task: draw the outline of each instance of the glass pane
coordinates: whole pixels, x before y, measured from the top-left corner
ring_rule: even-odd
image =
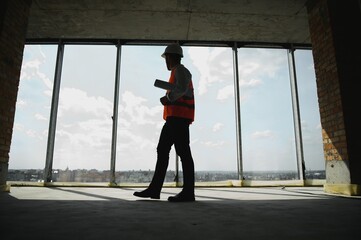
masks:
[[[297,179],[297,166],[291,96],[289,75],[286,50],[272,49],[253,49],[241,48],[239,51],[239,69],[241,100],[241,119],[243,162],[244,178],[249,179],[260,180]]]
[[[235,116],[234,83],[233,72],[233,53],[231,48],[215,47],[186,47],[184,62],[191,72],[193,76],[193,81],[195,90],[196,112],[195,120],[191,127],[191,146],[195,164],[196,176],[196,181],[201,182],[220,181],[225,180],[238,179],[237,168],[236,129]]]
[[[155,168],[156,158],[156,149],[161,129],[164,123],[162,116],[163,111],[163,107],[159,101],[160,97],[164,96],[164,90],[154,87],[154,83],[155,79],[168,80],[169,73],[166,67],[164,59],[160,56],[163,52],[165,47],[153,46],[122,46],[121,69],[121,78],[119,104],[119,114],[116,161],[116,182],[150,182]],[[166,181],[173,181],[175,166],[175,158],[174,149],[172,149],[169,164],[168,170],[174,170],[170,178],[167,177]]]
[[[110,153],[115,66],[115,54],[116,50],[114,46],[66,46],[62,76],[54,159],[55,181],[108,181],[108,172],[110,165]],[[244,174],[247,179],[285,179],[294,178],[297,166],[294,142],[291,101],[286,54],[284,50],[264,49],[239,49],[239,69],[241,92],[242,145]],[[237,179],[237,172],[233,77],[232,52],[231,48],[183,47],[185,56],[181,62],[192,72],[195,90],[196,108],[196,118],[190,129],[191,135],[191,147],[196,169],[196,181],[214,181],[230,179]],[[156,157],[156,147],[163,122],[162,115],[163,109],[158,100],[165,92],[153,86],[155,78],[168,80],[170,72],[166,69],[164,59],[159,56],[164,51],[165,46],[122,46],[121,86],[119,112],[117,155],[117,182],[150,182],[155,165]],[[51,45],[26,45],[24,51],[24,57],[21,75],[10,156],[8,180],[42,181],[42,173],[45,162],[48,126],[57,46]],[[322,140],[315,79],[311,51],[297,50],[295,54],[300,102],[304,154],[306,166],[306,178],[324,178],[324,165]],[[174,181],[176,167],[174,150],[172,149],[166,182]],[[78,169],[92,169],[91,174]],[[25,171],[14,171],[19,169],[29,169]]]
[[[54,75],[57,47],[53,45],[25,45],[18,93],[10,154],[8,180],[23,181],[42,181],[43,177],[42,175],[45,164],[50,111]],[[12,171],[21,169],[25,171]]]
[[[295,53],[296,71],[300,110],[302,131],[304,158],[306,169],[306,179],[325,179],[325,164],[323,150],[322,132],[321,125],[318,102],[316,81],[312,55],[312,50],[297,50]]]
[[[191,71],[195,90],[196,111],[195,122],[190,126],[191,148],[195,164],[196,181],[210,181],[237,178],[237,165],[236,158],[233,75],[232,60],[232,52],[230,48],[183,47],[184,57],[181,62]],[[156,148],[164,121],[162,117],[163,107],[158,100],[165,94],[164,90],[153,87],[155,78],[168,81],[170,73],[166,68],[165,60],[160,57],[164,50],[165,46],[124,46],[122,50],[121,89],[117,152],[117,171],[126,171],[117,177],[117,181],[126,182],[151,182],[156,161]],[[170,182],[174,181],[176,166],[174,149],[172,147],[167,177],[164,182]],[[180,179],[182,176],[181,164],[179,161]]]
[[[115,72],[116,48],[113,46],[69,46],[65,46],[59,103],[55,145],[53,169],[60,169],[61,173],[56,180],[59,181],[108,181],[108,175],[97,173],[97,171],[105,170],[109,170],[110,166],[111,139],[112,125],[113,99]],[[88,170],[96,169],[88,175],[80,169]]]

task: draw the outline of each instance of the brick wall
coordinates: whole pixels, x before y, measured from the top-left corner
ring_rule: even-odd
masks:
[[[348,158],[345,140],[345,128],[343,120],[343,111],[340,94],[340,88],[338,75],[338,71],[336,63],[336,54],[333,41],[333,35],[326,0],[324,1],[314,1],[313,4],[312,9],[309,8],[309,23],[311,35],[311,40],[313,48],[313,53],[317,83],[317,91],[318,95],[321,119],[325,159],[328,160],[345,160]]]
[[[361,175],[360,142],[359,137],[361,133],[359,129],[360,117],[359,107],[357,103],[359,96],[358,84],[361,79],[360,68],[361,49],[360,45],[361,39],[356,33],[361,29],[361,14],[358,0],[343,1],[331,0],[309,0],[307,4],[311,40],[312,44],[320,111],[324,148],[324,152],[326,163],[326,182],[332,184],[361,184]]]
[[[31,1],[27,0],[1,0],[0,23],[0,186],[6,184],[6,179],[13,128],[15,111],[21,66],[22,62],[26,31],[29,12]]]

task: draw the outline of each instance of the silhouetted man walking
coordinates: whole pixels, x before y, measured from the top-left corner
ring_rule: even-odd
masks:
[[[157,148],[157,161],[154,175],[150,184],[147,189],[139,192],[134,192],[134,196],[146,198],[160,199],[160,193],[162,188],[169,162],[169,154],[173,143],[177,154],[180,157],[182,165],[184,182],[182,191],[176,195],[168,198],[168,201],[175,202],[182,202],[195,201],[194,188],[194,164],[190,147],[189,126],[194,120],[195,105],[192,76],[188,69],[180,62],[183,55],[183,51],[179,44],[171,44],[166,47],[164,53],[160,56],[165,57],[167,69],[172,72],[168,81],[175,86],[171,90],[167,90],[166,95],[159,100],[164,106],[163,116],[165,123],[161,132]]]

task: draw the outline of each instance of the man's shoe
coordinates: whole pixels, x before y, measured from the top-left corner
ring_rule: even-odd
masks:
[[[155,193],[148,189],[145,189],[145,190],[138,192],[134,192],[133,195],[139,197],[143,198],[160,199],[160,195],[159,193]]]
[[[195,197],[194,194],[185,194],[181,192],[180,193],[174,196],[170,196],[168,199],[168,201],[173,202],[191,202],[195,201]]]

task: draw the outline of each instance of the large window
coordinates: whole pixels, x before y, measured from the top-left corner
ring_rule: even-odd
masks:
[[[116,45],[73,45],[65,44],[61,78],[53,160],[53,181],[107,182],[110,178],[116,58]],[[295,132],[287,49],[238,48],[238,63],[240,102],[242,166],[244,179],[259,180],[298,179]],[[184,56],[182,63],[191,71],[195,94],[195,121],[190,127],[191,148],[195,164],[196,182],[238,179],[237,146],[233,54],[232,47],[199,47],[183,46]],[[162,57],[165,46],[145,45],[123,45],[121,49],[119,97],[115,171],[117,182],[150,182],[156,163],[156,149],[163,124],[163,107],[159,101],[166,91],[153,86],[155,79],[168,80],[170,74]],[[9,179],[14,180],[41,180],[46,158],[49,123],[57,45],[26,45],[21,75],[9,164]],[[306,169],[306,178],[323,178],[324,163],[316,85],[311,50],[296,50],[295,54],[297,81],[302,132],[303,153]],[[178,169],[180,182],[183,168],[172,147],[166,182],[173,182]],[[21,178],[20,169],[35,169]],[[316,171],[313,175],[308,173]]]
[[[237,179],[237,158],[236,135],[234,89],[233,66],[232,49],[220,47],[186,47],[184,62],[189,68],[193,75],[193,82],[195,90],[196,112],[195,122],[191,126],[192,145],[191,144],[197,175],[197,181],[213,181]]]
[[[158,99],[165,93],[153,86],[155,79],[165,79],[167,76],[167,71],[165,67],[164,62],[160,55],[163,48],[159,47],[135,46],[122,46],[121,74],[121,78],[119,102],[119,115],[118,134],[117,155],[116,170],[154,170],[156,158],[156,148],[161,127],[163,122],[162,117],[162,106]]]
[[[191,149],[194,158],[198,181],[212,180],[221,180],[220,176],[216,174],[209,175],[209,172],[220,172],[229,171],[233,172],[233,177],[237,177],[236,170],[237,166],[236,149],[234,106],[234,95],[232,69],[232,51],[228,48],[184,47],[184,57],[181,62],[191,71],[193,83],[195,90],[196,112],[195,121],[190,127],[191,139]],[[168,80],[170,73],[166,67],[165,61],[161,56],[165,47],[126,46],[122,48],[121,86],[117,154],[117,170],[141,170],[147,177],[140,180],[133,179],[133,181],[151,181],[152,173],[147,174],[147,171],[154,171],[156,160],[156,149],[161,129],[164,123],[162,116],[164,107],[158,101],[166,92],[153,86],[155,79]],[[172,174],[176,169],[176,158],[174,148],[171,149],[170,160],[168,169],[170,173],[167,180],[173,179]],[[182,166],[178,161],[180,172]]]
[[[86,169],[108,170],[110,166],[111,136],[112,126],[113,94],[115,74],[115,64],[116,48],[113,46],[90,46],[66,45],[65,47],[62,72],[56,132],[53,169],[69,170]],[[65,178],[58,181],[81,181],[82,177],[71,179]]]
[[[306,178],[325,178],[324,172],[325,168],[325,162],[323,152],[323,148],[321,124],[318,103],[316,82],[312,56],[312,52],[309,50],[295,50],[295,57],[298,89],[298,90],[302,131],[303,149],[306,172]]]
[[[287,60],[287,51],[282,49],[269,49],[241,48],[239,51],[239,70],[241,101],[241,120],[243,159],[243,165],[244,175],[246,179],[264,180],[277,179],[292,179],[297,178],[297,164],[295,146],[294,128],[290,84]]]
[[[26,169],[42,170],[44,168],[48,134],[49,120],[53,83],[55,65],[57,48],[55,45],[25,45],[24,54],[18,93],[13,131],[13,135],[10,154],[9,169],[15,170]],[[29,176],[25,176],[19,172],[16,172],[23,176],[25,180],[36,180],[43,179],[39,171],[33,171]],[[9,172],[9,177],[12,177],[13,172]]]
[[[121,50],[121,77],[119,101],[119,115],[116,160],[116,171],[121,172],[117,177],[117,182],[150,182],[155,166],[156,160],[156,148],[161,128],[164,122],[162,118],[163,107],[158,100],[164,95],[164,91],[154,87],[154,83],[155,79],[168,80],[168,72],[165,65],[164,59],[160,56],[165,47],[153,46],[123,46]],[[175,170],[175,155],[174,148],[171,152],[168,170]]]

